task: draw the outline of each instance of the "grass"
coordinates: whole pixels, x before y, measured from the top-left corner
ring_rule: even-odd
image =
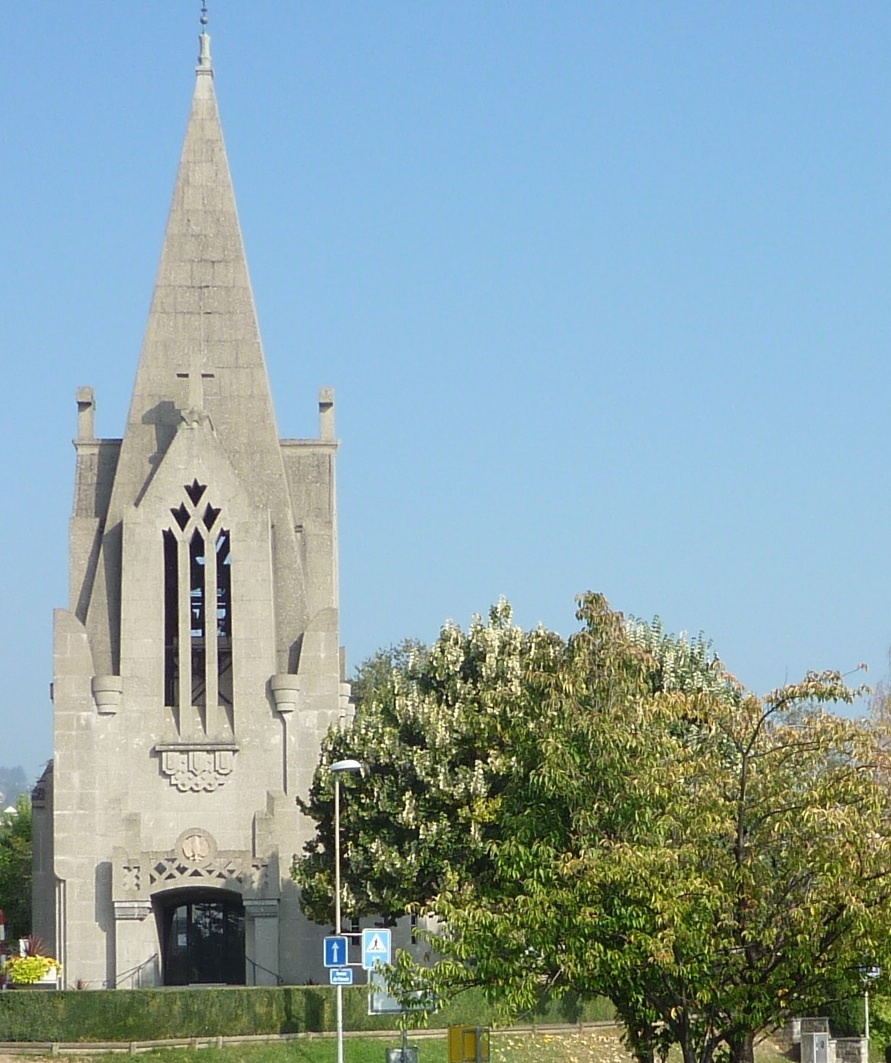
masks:
[[[630,1057],[622,1045],[617,1030],[609,1028],[589,1029],[582,1031],[542,1031],[532,1034],[493,1030],[491,1034],[491,1063],[630,1063]],[[315,1038],[251,1045],[232,1045],[220,1049],[170,1048],[139,1054],[139,1063],[336,1063],[336,1045],[333,1038]],[[401,1035],[395,1032],[386,1038],[346,1038],[344,1050],[344,1063],[384,1063],[387,1047],[401,1045]],[[419,1063],[448,1063],[445,1031],[438,1035],[419,1038],[409,1035],[409,1044],[418,1046]],[[121,1063],[119,1055],[95,1056],[96,1063]]]
[[[591,1027],[581,1030],[541,1030],[534,1034],[495,1030],[491,1034],[491,1063],[631,1063],[631,1057],[623,1046],[617,1028]],[[336,1046],[334,1038],[320,1037],[260,1044],[231,1045],[221,1048],[179,1048],[159,1049],[139,1054],[139,1063],[336,1063]],[[395,1032],[385,1038],[349,1037],[345,1040],[344,1063],[385,1063],[386,1047],[398,1047],[401,1035]],[[419,1048],[419,1063],[447,1063],[446,1035],[442,1034],[415,1038],[410,1033],[408,1042]],[[788,1057],[781,1055],[776,1045],[766,1042],[756,1048],[756,1063],[788,1063]],[[92,1063],[121,1063],[121,1054],[92,1056]],[[84,1056],[72,1058],[71,1063],[84,1063]],[[674,1053],[670,1063],[680,1063],[680,1056]]]
[[[336,1063],[336,1044],[333,1038],[319,1038],[257,1045],[233,1046],[216,1049],[175,1048],[154,1050],[138,1054],[139,1063]],[[344,1043],[344,1063],[384,1063],[386,1046],[397,1047],[402,1043],[397,1033],[390,1039],[350,1038]],[[408,1042],[419,1046],[419,1063],[447,1063],[445,1037]],[[120,1054],[94,1057],[96,1063],[121,1063]],[[71,1063],[84,1063],[82,1058]]]

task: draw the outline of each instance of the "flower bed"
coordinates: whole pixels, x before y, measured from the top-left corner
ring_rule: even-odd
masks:
[[[31,955],[17,956],[13,955],[8,958],[3,966],[3,972],[13,985],[25,985],[54,984],[58,982],[61,966],[54,958],[41,955]]]

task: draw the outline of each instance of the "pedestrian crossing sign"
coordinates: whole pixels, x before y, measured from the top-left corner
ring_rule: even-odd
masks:
[[[374,928],[370,928],[362,930],[362,967],[367,970],[372,970],[377,963],[389,964],[391,960],[391,933],[390,929]]]

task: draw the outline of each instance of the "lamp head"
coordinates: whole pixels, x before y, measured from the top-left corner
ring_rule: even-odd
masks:
[[[352,759],[346,759],[336,762],[331,765],[329,770],[333,773],[337,774],[348,773],[361,773],[363,769],[363,765],[358,760]]]

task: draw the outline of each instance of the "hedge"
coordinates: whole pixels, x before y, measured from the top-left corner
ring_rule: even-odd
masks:
[[[175,988],[142,990],[50,991],[19,990],[0,992],[0,1042],[123,1042],[201,1037],[333,1031],[335,1020],[335,992],[330,986],[294,986],[290,987],[220,987],[196,989]],[[430,1025],[440,1029],[453,1024],[492,1024],[497,1017],[479,991],[464,993],[430,1018]],[[612,1017],[607,1003],[602,1001],[583,1003],[570,998],[550,1003],[520,1021],[544,1023],[592,1021]],[[399,1024],[397,1016],[368,1016],[365,987],[344,988],[344,1025],[349,1030],[395,1029]]]

